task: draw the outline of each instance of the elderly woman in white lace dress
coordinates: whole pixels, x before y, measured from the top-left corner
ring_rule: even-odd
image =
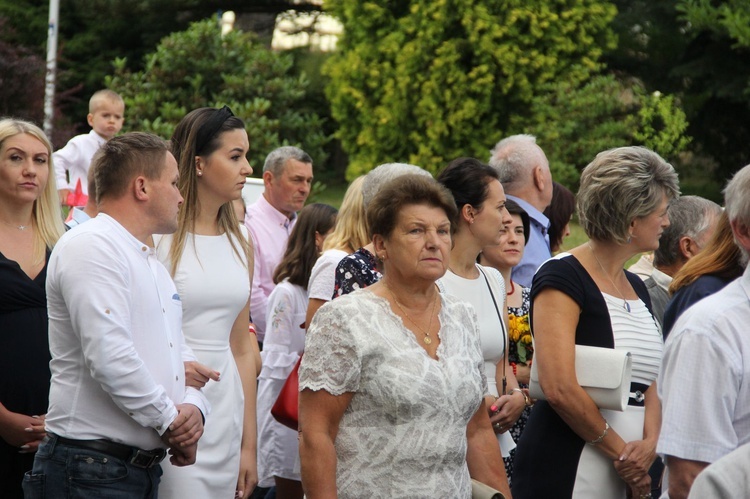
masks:
[[[471,477],[509,494],[499,449],[495,440],[483,398],[487,386],[475,312],[469,305],[438,292],[435,282],[447,271],[451,245],[451,222],[457,211],[450,193],[432,179],[408,174],[384,186],[368,206],[367,215],[377,257],[383,262],[384,278],[378,283],[327,303],[317,312],[309,328],[300,373],[300,451],[303,487],[307,498],[328,497],[352,498],[438,497],[467,498],[471,496]]]

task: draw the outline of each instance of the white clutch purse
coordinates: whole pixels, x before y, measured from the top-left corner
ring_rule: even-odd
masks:
[[[578,383],[587,393],[600,409],[608,409],[618,411],[625,411],[630,393],[632,362],[632,357],[630,352],[614,349],[579,345],[575,345],[575,369]],[[538,376],[537,363],[533,361],[530,376],[529,394],[532,399],[546,399],[539,383]]]

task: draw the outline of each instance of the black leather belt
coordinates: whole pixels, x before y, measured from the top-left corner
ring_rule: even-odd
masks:
[[[54,435],[59,443],[73,447],[91,450],[103,453],[127,462],[139,468],[150,468],[157,465],[163,460],[166,455],[166,451],[161,448],[150,450],[144,450],[126,445],[103,439],[93,440],[76,440]]]
[[[645,406],[645,392],[648,390],[649,386],[644,384],[635,382],[631,382],[630,389],[631,394],[628,401],[628,405],[633,406],[639,406],[641,407]]]

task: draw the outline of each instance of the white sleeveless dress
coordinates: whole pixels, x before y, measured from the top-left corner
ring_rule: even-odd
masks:
[[[244,258],[238,259],[227,236],[205,236],[188,234],[181,261],[173,278],[183,305],[183,332],[186,342],[193,350],[199,362],[220,372],[220,382],[209,381],[203,390],[211,405],[211,412],[205,422],[205,431],[199,442],[196,464],[185,467],[174,467],[167,459],[162,462],[163,473],[159,489],[159,499],[193,497],[234,498],[240,463],[240,447],[243,426],[244,394],[240,377],[229,344],[230,332],[235,320],[250,296],[249,275]],[[165,266],[170,269],[168,253],[173,236],[155,236],[158,256]],[[243,236],[248,238],[246,227],[240,226]],[[241,247],[236,244],[241,254]]]

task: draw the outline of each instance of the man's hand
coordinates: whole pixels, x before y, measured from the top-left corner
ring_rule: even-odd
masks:
[[[171,447],[168,452],[170,456],[170,462],[174,465],[180,467],[191,465],[195,463],[197,454],[197,444],[192,444],[194,445],[183,447]]]
[[[180,404],[176,406],[178,411],[178,415],[170,425],[168,430],[162,435],[162,439],[169,447],[177,449],[181,451],[184,450],[189,454],[189,450],[192,446],[196,445],[204,430],[203,425],[203,415],[197,407],[191,404]]]
[[[220,373],[206,366],[195,361],[184,362],[185,370],[185,379],[186,385],[198,389],[203,388],[209,380],[220,381]]]

